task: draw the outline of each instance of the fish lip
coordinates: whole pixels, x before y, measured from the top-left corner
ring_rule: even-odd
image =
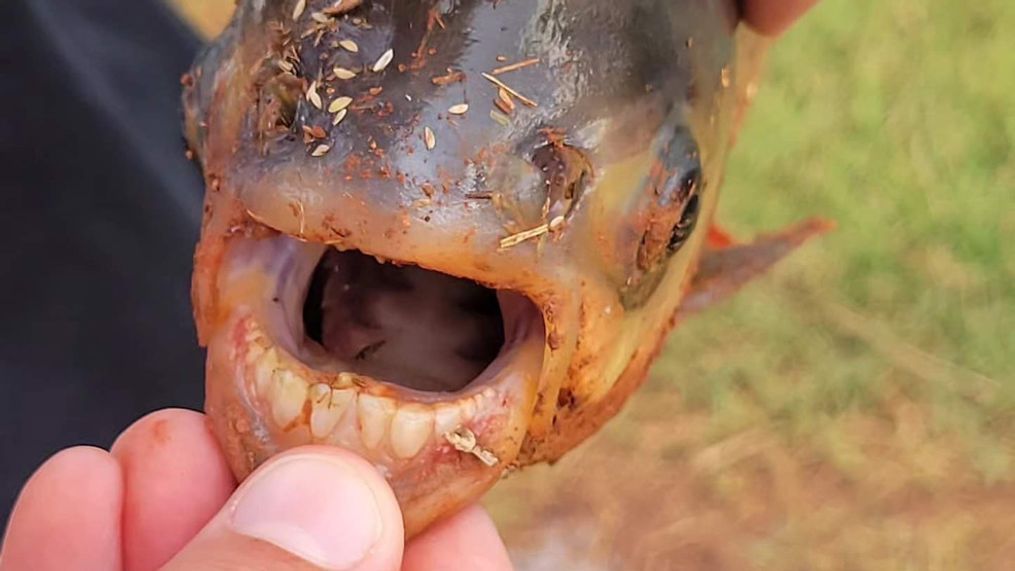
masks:
[[[500,350],[486,366],[470,381],[457,390],[443,391],[417,389],[400,384],[397,380],[336,369],[333,363],[321,362],[322,353],[327,351],[317,342],[308,338],[304,330],[301,309],[305,300],[312,270],[331,246],[306,241],[283,234],[272,237],[235,242],[227,251],[223,264],[226,281],[236,280],[243,272],[261,271],[268,282],[259,296],[246,287],[242,293],[226,293],[234,306],[252,306],[265,331],[274,343],[285,349],[309,368],[325,375],[347,373],[353,374],[360,380],[385,389],[406,402],[434,403],[475,394],[496,381],[512,365],[511,352],[519,345],[537,338],[547,347],[545,316],[542,308],[522,292],[497,289],[493,284],[481,283],[464,276],[433,270],[427,271],[467,280],[496,292],[505,330]],[[383,262],[404,266],[424,267],[411,261],[390,259]]]
[[[543,312],[528,298],[515,294],[508,300],[525,300],[528,308],[518,313],[499,355],[474,379],[459,391],[438,393],[419,391],[359,374],[349,376],[312,366],[302,358],[299,347],[302,316],[286,299],[302,298],[302,289],[327,246],[279,234],[268,237],[233,236],[229,241],[216,278],[220,308],[209,342],[206,409],[235,474],[242,479],[262,462],[285,449],[308,444],[331,444],[355,451],[375,464],[388,478],[409,520],[427,521],[432,510],[411,506],[428,504],[443,496],[451,506],[478,499],[516,459],[533,418],[548,350]],[[326,388],[353,397],[353,412],[344,414],[340,429],[352,413],[351,435],[338,429],[320,438],[314,431],[315,403],[310,399],[291,409],[292,419],[280,423],[274,407],[279,398],[259,385],[257,360],[269,350],[277,370],[304,382],[304,395]],[[433,434],[416,454],[401,455],[394,436],[397,414],[404,410],[423,411],[432,415]],[[385,440],[380,444],[367,441],[362,405],[366,403],[388,403]],[[455,445],[452,433],[460,429],[470,431],[480,446],[471,451]],[[441,414],[459,419],[455,425],[441,425]]]

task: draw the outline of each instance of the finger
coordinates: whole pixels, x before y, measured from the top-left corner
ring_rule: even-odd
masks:
[[[208,428],[203,415],[187,410],[164,410],[149,415],[133,424],[117,440],[111,451],[122,467],[124,477],[123,534],[123,564],[126,571],[147,571],[156,569],[168,561],[199,532],[224,504],[235,487],[235,482],[218,446]]]
[[[240,487],[226,505],[198,535],[165,569],[169,570],[260,569],[324,569],[338,571],[395,571],[399,568],[404,540],[401,514],[391,488],[370,464],[351,453],[337,448],[310,446],[296,449],[273,459],[253,473]]]
[[[508,571],[513,569],[502,541],[491,519],[483,509],[478,507],[470,507],[455,516],[437,524],[414,539],[406,548],[403,565],[403,571],[429,571],[433,570],[452,571]]]
[[[782,32],[814,5],[818,0],[744,0],[744,19],[755,29],[762,34],[774,36]]]
[[[65,571],[69,569],[85,569],[99,571],[120,570],[120,515],[123,489],[120,469],[116,461],[105,451],[87,447],[77,447],[60,452],[43,464],[29,480],[21,492],[11,516],[0,556],[0,571]]]

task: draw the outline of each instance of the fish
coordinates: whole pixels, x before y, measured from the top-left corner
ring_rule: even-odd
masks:
[[[363,456],[387,478],[400,504],[409,537],[479,498],[501,478],[530,464],[555,461],[597,432],[637,390],[672,327],[729,296],[830,225],[817,219],[743,244],[733,240],[714,223],[724,165],[748,101],[763,43],[743,32],[735,1],[635,0],[620,2],[557,0],[485,0],[389,2],[366,0],[241,0],[230,26],[204,50],[182,82],[187,151],[202,169],[206,187],[201,235],[195,254],[192,295],[199,342],[207,348],[205,412],[238,480],[281,451],[305,445],[339,446]]]

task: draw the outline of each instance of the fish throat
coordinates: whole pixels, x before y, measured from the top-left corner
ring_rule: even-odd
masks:
[[[358,251],[340,251],[330,248],[322,257],[311,277],[302,311],[307,341],[321,346],[333,359],[345,365],[348,371],[419,391],[454,392],[465,388],[495,360],[505,345],[504,319],[497,292],[472,281],[411,265],[383,263]]]

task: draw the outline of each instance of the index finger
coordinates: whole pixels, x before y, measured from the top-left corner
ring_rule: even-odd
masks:
[[[477,506],[472,506],[464,511],[436,524],[412,540],[406,547],[403,563],[403,571],[429,571],[455,569],[467,569],[471,571],[509,571],[513,569],[504,545],[492,521],[483,509]]]

